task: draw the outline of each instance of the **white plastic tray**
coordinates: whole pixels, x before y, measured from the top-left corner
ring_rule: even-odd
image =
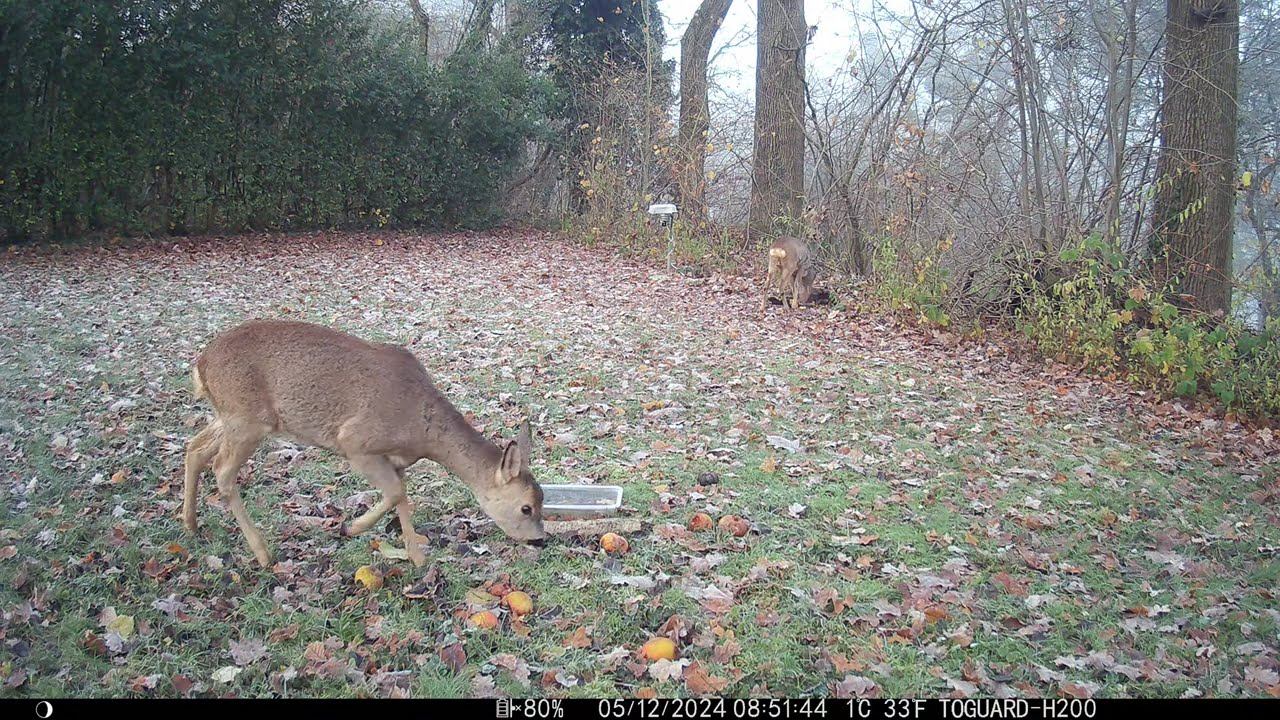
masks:
[[[544,494],[543,516],[561,519],[572,519],[598,517],[616,514],[621,505],[622,491],[621,486],[573,485],[562,485],[542,484],[542,489]]]

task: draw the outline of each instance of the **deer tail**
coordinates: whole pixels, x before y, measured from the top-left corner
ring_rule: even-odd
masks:
[[[202,378],[199,368],[198,359],[192,363],[191,370],[194,395],[195,399],[207,398],[207,388]]]
[[[776,258],[785,258],[787,254],[785,248],[770,248],[769,255]]]

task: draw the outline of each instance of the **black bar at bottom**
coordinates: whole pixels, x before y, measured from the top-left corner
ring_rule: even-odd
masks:
[[[1024,699],[844,699],[822,698],[798,699],[703,698],[669,699],[425,699],[403,700],[352,699],[330,700],[306,699],[7,699],[0,699],[0,716],[13,720],[72,720],[118,716],[133,720],[193,720],[210,716],[223,720],[248,720],[257,717],[281,718],[300,713],[310,720],[333,717],[349,720],[370,720],[368,714],[388,713],[391,720],[419,720],[441,713],[463,713],[469,718],[492,718],[499,720],[644,720],[648,718],[782,720],[1104,720],[1156,713],[1227,713],[1233,718],[1260,716],[1275,717],[1280,703],[1267,699]]]

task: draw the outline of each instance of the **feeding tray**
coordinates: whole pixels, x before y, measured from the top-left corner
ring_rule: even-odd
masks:
[[[616,514],[621,505],[622,491],[621,486],[573,485],[561,485],[543,484],[543,517],[550,520],[580,519],[602,517]]]

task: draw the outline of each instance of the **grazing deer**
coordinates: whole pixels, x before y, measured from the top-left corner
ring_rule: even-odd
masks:
[[[391,344],[373,343],[325,327],[301,322],[259,320],[241,324],[217,336],[193,364],[195,396],[208,398],[214,408],[215,419],[188,443],[185,456],[184,523],[190,533],[196,530],[198,476],[211,462],[219,489],[259,562],[266,568],[272,557],[245,508],[236,485],[237,471],[268,435],[279,434],[336,451],[383,493],[379,503],[340,530],[347,538],[367,531],[394,507],[398,515],[407,553],[417,567],[426,563],[420,544],[426,539],[415,532],[404,482],[404,470],[423,457],[443,465],[469,486],[482,509],[513,539],[541,545],[546,536],[542,519],[543,492],[529,471],[530,436],[527,420],[517,439],[499,448],[474,429],[435,387],[423,365],[405,348]]]
[[[774,241],[769,250],[768,270],[760,306],[762,312],[766,309],[770,292],[776,288],[781,294],[784,306],[788,304],[787,294],[790,294],[790,308],[799,308],[802,303],[808,301],[812,293],[815,273],[811,261],[811,255],[807,246],[802,240],[792,237],[781,237]]]

